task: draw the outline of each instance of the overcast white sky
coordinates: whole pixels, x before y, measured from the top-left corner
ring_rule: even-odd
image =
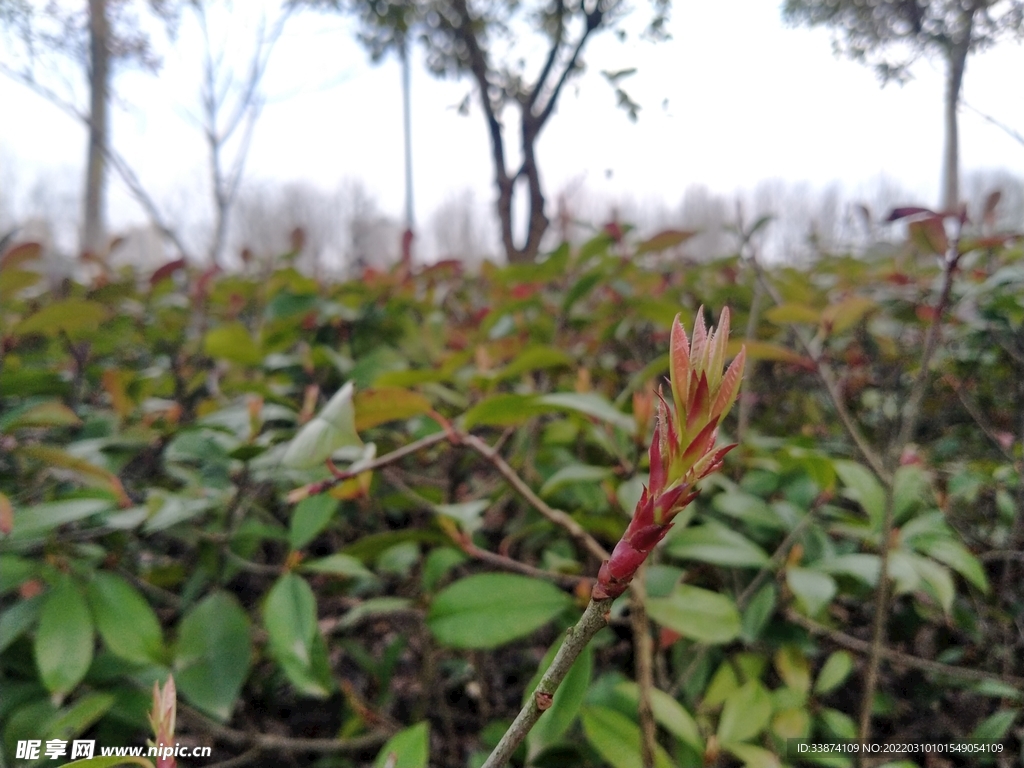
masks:
[[[882,88],[871,70],[832,54],[828,32],[785,28],[774,0],[721,0],[674,3],[670,42],[651,45],[632,38],[624,45],[607,33],[594,40],[586,54],[587,73],[567,89],[539,144],[542,174],[550,199],[564,185],[581,183],[593,194],[677,203],[688,185],[701,183],[719,192],[753,188],[759,180],[776,177],[821,186],[839,180],[851,192],[884,174],[919,195],[919,202],[936,203],[940,171],[942,90],[941,63],[920,61],[908,86]],[[400,73],[394,59],[373,66],[340,18],[309,13],[295,19],[277,48],[265,84],[273,101],[258,124],[248,166],[248,178],[309,181],[329,191],[346,178],[361,178],[386,212],[400,217],[404,202]],[[127,72],[115,81],[123,105],[115,109],[114,140],[161,203],[178,212],[204,198],[207,174],[200,136],[185,116],[196,102],[200,52],[193,24],[187,22],[159,77]],[[439,82],[423,71],[419,50],[413,75],[414,178],[417,218],[422,222],[443,199],[468,187],[483,202],[494,197],[487,134],[478,108],[461,117],[454,108],[470,90],[470,82]],[[65,187],[77,190],[84,160],[85,130],[24,87],[0,77],[0,183],[15,183],[15,200],[39,178],[66,178]],[[970,59],[963,93],[967,103],[1024,133],[1024,47],[1012,41]],[[963,168],[1002,168],[1024,176],[1024,147],[966,108],[960,117]],[[615,106],[614,92],[598,72],[635,66],[640,71],[625,83],[642,110],[635,125]],[[116,226],[144,218],[115,181],[112,187],[111,218]],[[648,7],[636,0],[638,18]]]

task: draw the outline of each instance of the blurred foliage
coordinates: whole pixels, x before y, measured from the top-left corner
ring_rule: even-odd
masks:
[[[844,403],[871,442],[885,446],[913,381],[942,269],[920,238],[857,256],[823,254],[807,268],[767,267],[784,303],[769,308],[748,259],[736,256],[700,264],[679,262],[676,249],[689,233],[667,232],[640,243],[615,226],[577,248],[561,246],[542,261],[466,274],[457,262],[365,274],[349,282],[314,281],[281,258],[273,271],[226,273],[171,262],[146,281],[127,271],[50,287],[34,268],[39,248],[25,243],[0,256],[0,736],[8,764],[19,739],[94,737],[102,745],[143,744],[150,687],[173,671],[182,703],[178,729],[182,744],[211,744],[223,760],[240,753],[225,731],[346,739],[381,732],[381,740],[342,755],[291,748],[294,765],[479,765],[515,712],[541,660],[583,610],[588,583],[600,564],[518,495],[485,457],[439,435],[446,420],[487,440],[540,496],[610,548],[623,532],[645,476],[651,393],[666,373],[669,325],[678,312],[688,328],[699,305],[732,309],[734,337],[749,350],[742,435],[734,416],[722,427],[739,444],[656,553],[646,572],[647,609],[656,633],[657,765],[787,765],[786,738],[853,736],[879,562],[885,492],[844,433],[794,327],[810,332],[812,352],[835,367]],[[902,742],[980,738],[1005,744],[1004,757],[1021,753],[1024,589],[1024,484],[1021,480],[1024,398],[1024,261],[1018,239],[966,240],[918,429],[894,479],[890,572],[894,590],[887,645],[912,661],[886,662],[875,705],[876,739]],[[528,766],[639,766],[637,700],[627,595],[614,606],[612,621],[578,662],[519,756]],[[337,467],[368,467],[337,483],[324,463],[296,460],[327,445]],[[370,462],[419,440],[425,447],[375,470]],[[505,572],[499,559],[530,565],[551,577]],[[316,483],[330,491],[291,503],[295,490]],[[949,664],[949,673],[914,665],[913,658]],[[971,765],[995,765],[999,755],[972,755]]]

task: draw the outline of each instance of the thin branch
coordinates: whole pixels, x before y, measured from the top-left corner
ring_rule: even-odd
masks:
[[[925,344],[918,373],[912,385],[910,396],[901,410],[901,427],[891,452],[897,461],[903,449],[911,440],[920,418],[920,408],[928,385],[931,361],[937,348],[941,333],[941,322],[949,303],[953,282],[959,259],[957,251],[959,236],[950,239],[949,248],[943,273],[943,281],[939,298],[933,311],[932,318],[926,333]]]
[[[907,667],[966,681],[997,681],[1024,691],[1024,678],[942,663],[887,648],[883,648],[881,656],[891,663],[900,664]],[[790,610],[786,610],[786,619],[799,625],[811,632],[828,638],[838,645],[861,654],[869,655],[872,651],[872,643],[837,630],[832,629]]]
[[[885,490],[885,505],[880,550],[880,561],[879,578],[875,596],[875,607],[872,620],[872,638],[868,648],[868,663],[862,696],[858,728],[858,737],[861,742],[867,742],[870,736],[871,720],[874,708],[874,699],[877,688],[879,670],[882,658],[890,651],[886,646],[886,623],[889,617],[889,600],[890,548],[893,525],[893,513],[894,495],[892,485],[886,485]]]
[[[886,468],[882,457],[868,441],[847,409],[841,393],[835,373],[820,353],[815,353],[810,339],[802,328],[794,327],[797,338],[820,378],[842,424],[861,455],[878,478],[888,485],[891,476]],[[753,248],[750,248],[747,257],[755,269],[758,279],[774,302],[778,305],[784,303],[784,299],[769,279]]]
[[[652,692],[654,687],[653,674],[653,644],[650,626],[645,608],[647,596],[644,581],[646,573],[646,562],[640,566],[630,586],[630,616],[633,635],[635,659],[635,674],[639,692],[638,709],[638,718],[641,736],[641,761],[644,768],[654,768],[657,743],[656,738],[656,726],[653,713]]]
[[[1024,146],[1024,135],[991,116],[972,106],[961,99],[960,104],[966,107],[991,124],[1003,131],[1017,142]]]
[[[602,10],[599,5],[598,8],[586,14],[586,26],[569,60],[566,64],[545,105],[539,114],[534,117],[537,130],[544,125],[553,112],[562,89],[570,76],[574,72],[578,58],[586,42],[590,36],[602,23],[607,10]],[[542,83],[538,82],[536,88],[540,88]]]
[[[557,31],[553,39],[551,48],[547,59],[538,77],[535,85],[526,102],[525,107],[527,111],[531,110],[540,94],[543,84],[547,79],[557,59],[565,34],[565,16],[566,8],[564,0],[559,0],[557,6],[557,18],[558,22]]]
[[[376,730],[361,736],[346,738],[299,738],[238,730],[219,724],[197,710],[179,701],[177,711],[179,716],[193,727],[211,736],[219,741],[232,746],[254,748],[260,750],[293,753],[350,754],[364,752],[379,747],[390,737],[390,733],[384,730]]]
[[[287,498],[290,503],[296,503],[310,496],[326,492],[335,486],[346,480],[366,472],[385,467],[419,451],[448,439],[448,433],[442,430],[428,435],[371,461],[364,463],[358,463],[346,470],[341,471],[330,479],[303,486],[290,492]]]
[[[612,599],[591,600],[583,615],[575,626],[567,630],[566,638],[529,699],[481,768],[501,768],[507,764],[518,747],[546,709],[550,708],[553,695],[570,670],[578,656],[598,631],[605,626]]]
[[[457,440],[474,450],[494,466],[516,491],[547,519],[567,531],[574,540],[599,561],[607,560],[611,556],[602,545],[565,512],[550,507],[523,481],[512,467],[504,460],[500,454],[480,439],[468,433],[458,432]]]
[[[1013,462],[1015,457],[1000,440],[991,424],[973,401],[969,399],[963,387],[951,376],[942,376],[942,381],[952,388],[967,412],[986,436],[1008,461]]]

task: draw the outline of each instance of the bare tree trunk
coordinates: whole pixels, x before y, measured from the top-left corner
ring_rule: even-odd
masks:
[[[951,211],[956,209],[959,204],[959,157],[958,108],[973,27],[970,16],[967,21],[967,27],[961,42],[954,43],[948,51],[946,89],[944,109],[945,139],[941,206],[943,210]]]
[[[109,28],[106,0],[89,0],[90,48],[89,80],[90,88],[90,111],[88,125],[89,136],[83,224],[81,244],[82,251],[100,255],[105,249],[106,241],[105,212],[106,160],[105,151],[108,142],[110,61]]]

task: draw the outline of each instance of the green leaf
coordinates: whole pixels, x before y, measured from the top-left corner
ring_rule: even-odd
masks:
[[[548,497],[564,487],[577,484],[593,484],[598,483],[613,475],[611,468],[584,465],[580,464],[574,464],[563,467],[557,471],[544,483],[539,492],[542,497]]]
[[[310,586],[302,577],[292,573],[286,573],[280,577],[268,593],[263,606],[263,622],[268,634],[271,652],[295,687],[307,695],[323,697],[329,695],[332,685],[329,678],[323,679],[314,647],[318,638],[322,641],[317,624],[316,599]]]
[[[0,653],[6,650],[9,646],[29,629],[39,616],[45,595],[38,595],[32,598],[19,600],[0,614]]]
[[[103,693],[93,692],[81,697],[72,705],[60,713],[57,718],[48,724],[46,736],[50,739],[70,740],[80,735],[101,719],[113,706],[116,701],[116,697],[109,693]]]
[[[10,433],[17,429],[43,427],[80,426],[83,422],[73,411],[61,402],[56,400],[51,400],[35,404],[25,408],[16,410],[0,419],[0,432]]]
[[[427,616],[428,627],[442,645],[460,648],[494,648],[530,634],[554,618],[571,604],[570,597],[549,583],[520,575],[494,573],[471,576],[451,584],[434,598]]]
[[[359,432],[387,422],[408,419],[415,416],[430,412],[432,408],[430,401],[421,394],[400,387],[384,386],[373,389],[363,390],[356,394],[353,400],[355,430]]]
[[[573,664],[565,678],[554,694],[551,707],[543,713],[527,737],[528,756],[532,758],[557,741],[568,729],[578,714],[591,680],[593,664],[593,649],[591,645],[587,645]],[[537,673],[526,687],[524,694],[524,700],[531,696],[564,640],[560,636],[551,647],[538,669]]]
[[[648,598],[646,605],[649,616],[660,624],[684,636],[709,644],[719,644],[729,642],[739,635],[741,624],[740,615],[733,601],[728,596],[680,583],[667,598]]]
[[[175,660],[175,677],[177,688],[182,695],[197,707],[223,721],[229,718],[239,693],[248,674],[252,650],[248,617],[233,597],[224,592],[215,592],[194,606],[185,616],[180,624]]]
[[[765,311],[764,316],[771,323],[782,326],[794,323],[817,324],[821,317],[821,312],[808,305],[794,302],[787,302],[775,306]]]
[[[598,419],[621,429],[629,435],[635,434],[636,425],[632,416],[619,411],[613,404],[600,395],[593,393],[559,392],[537,397],[537,403],[557,409],[565,409]]]
[[[725,747],[747,741],[760,733],[767,727],[772,711],[771,697],[759,680],[750,680],[727,697],[719,721],[716,733],[720,743]]]
[[[259,366],[263,360],[263,353],[247,329],[242,323],[236,321],[222,324],[208,331],[204,339],[204,352],[211,357],[225,360],[248,366]]]
[[[988,580],[981,562],[961,544],[950,538],[941,538],[929,542],[920,548],[924,554],[951,567],[973,585],[987,595],[991,589]]]
[[[322,464],[338,449],[349,446],[360,447],[362,443],[355,429],[355,413],[352,400],[354,387],[350,381],[342,387],[330,400],[320,413],[302,427],[290,443],[281,462],[286,466],[295,469],[310,469]]]
[[[291,518],[289,529],[289,543],[293,550],[300,550],[315,538],[328,524],[339,508],[340,501],[327,494],[320,494],[303,499],[295,508]]]
[[[463,531],[471,535],[477,531],[482,524],[482,516],[491,503],[488,499],[478,499],[458,503],[433,505],[435,512],[439,514],[456,520],[459,524]]]
[[[337,553],[320,559],[305,561],[301,566],[301,570],[317,573],[322,573],[354,578],[363,578],[372,577],[372,573],[357,558],[344,554]]]
[[[832,653],[822,666],[814,685],[814,692],[818,694],[827,693],[835,689],[843,683],[853,669],[853,657],[848,651],[840,650]]]
[[[792,645],[784,645],[776,651],[774,658],[775,668],[785,685],[793,690],[806,694],[811,688],[810,666],[807,657],[800,649]]]
[[[115,506],[112,501],[101,499],[73,499],[39,504],[32,507],[21,509],[15,512],[12,538],[19,539],[42,535],[59,526],[87,518],[102,512],[108,511]]]
[[[741,534],[715,521],[710,521],[703,525],[687,527],[670,537],[665,549],[674,557],[730,567],[749,568],[759,568],[769,561],[768,555],[758,546]]]
[[[107,647],[117,656],[136,663],[162,663],[164,654],[163,635],[156,614],[140,593],[123,579],[111,573],[97,572],[88,586],[87,593],[97,628]]]
[[[691,747],[701,755],[704,751],[705,746],[696,720],[676,699],[666,692],[656,688],[651,689],[651,706],[656,721],[669,732]],[[631,703],[637,703],[639,699],[639,687],[634,681],[624,681],[616,685],[616,691],[629,698]]]
[[[495,380],[500,381],[517,377],[528,372],[572,365],[573,361],[569,356],[562,351],[554,347],[537,345],[526,348],[516,356],[514,360],[495,374]]]
[[[835,738],[850,739],[856,738],[857,732],[857,726],[853,719],[841,711],[829,708],[823,708],[818,714],[819,719],[824,727],[826,736],[830,736]]]
[[[715,509],[724,514],[742,521],[774,529],[782,529],[786,527],[778,515],[765,501],[758,497],[738,490],[717,494],[713,499],[712,503]]]
[[[468,429],[478,426],[514,426],[524,423],[534,416],[549,410],[537,404],[537,397],[530,395],[500,394],[484,399],[471,408],[463,415],[463,426]]]
[[[971,741],[980,742],[998,743],[1003,741],[1016,718],[1020,714],[1020,710],[1001,709],[983,720],[973,731],[970,738]]]
[[[949,570],[943,566],[929,559],[912,556],[915,568],[920,576],[928,593],[934,597],[947,615],[950,613],[955,595],[955,587]]]
[[[863,296],[850,296],[837,303],[831,304],[821,313],[821,321],[824,327],[831,333],[839,334],[855,325],[869,312],[877,307],[876,302]]]
[[[733,743],[722,746],[743,763],[743,768],[776,768],[780,765],[779,760],[775,753],[765,748],[750,744]]]
[[[93,659],[94,629],[88,606],[83,596],[70,577],[64,574],[46,597],[40,615],[35,641],[35,656],[41,680],[49,692],[62,696],[68,694],[84,677]]]
[[[374,764],[374,768],[427,768],[429,757],[429,722],[423,721],[397,733],[388,740],[381,749]]]
[[[830,557],[814,564],[815,570],[830,574],[850,576],[859,580],[869,586],[875,586],[878,582],[880,571],[880,558],[876,554],[858,553],[852,553]]]
[[[846,495],[860,504],[867,514],[875,530],[880,530],[885,513],[885,490],[871,471],[866,467],[856,462],[845,460],[837,460],[834,464],[837,473],[847,489]]]
[[[615,768],[643,768],[640,753],[640,729],[634,722],[618,711],[604,707],[592,706],[583,708],[581,715],[585,736],[590,744],[608,764]],[[656,745],[655,764],[656,768],[672,768],[673,763],[660,745]]]
[[[837,587],[834,579],[825,573],[801,567],[791,567],[786,570],[787,584],[797,598],[798,602],[809,616],[815,616],[829,604],[836,593]]]
[[[919,465],[906,465],[898,468],[894,474],[893,481],[893,512],[894,520],[899,523],[906,519],[914,510],[925,505],[931,496],[928,476]]]
[[[748,604],[742,615],[742,638],[748,642],[754,642],[759,639],[763,630],[775,609],[776,601],[776,589],[774,584],[769,583],[761,587]]]
[[[107,310],[104,305],[94,301],[79,299],[66,299],[45,306],[33,315],[20,322],[13,330],[14,336],[24,336],[32,334],[40,334],[54,336],[62,332],[76,338],[81,331],[94,330],[107,318]]]

